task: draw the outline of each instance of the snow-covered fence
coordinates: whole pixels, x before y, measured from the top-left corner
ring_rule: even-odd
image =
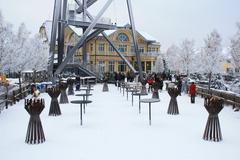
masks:
[[[232,105],[234,109],[235,108],[240,108],[240,95],[229,92],[218,90],[211,89],[209,90],[206,88],[200,87],[198,86],[197,90],[197,94],[201,95],[202,97],[215,96],[223,99],[225,104]]]
[[[0,114],[1,112],[5,107],[7,109],[9,105],[17,104],[15,103],[22,99],[26,97],[27,95],[31,94],[31,89],[30,85],[23,85],[21,89],[17,88],[14,88],[8,92],[8,94],[5,93],[1,94],[0,95]]]

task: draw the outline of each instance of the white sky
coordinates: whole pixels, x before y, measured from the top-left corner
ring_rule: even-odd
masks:
[[[172,44],[180,44],[185,38],[194,39],[196,42],[197,46],[201,46],[204,38],[215,28],[222,36],[224,45],[228,45],[230,37],[237,31],[235,25],[237,21],[240,21],[240,13],[239,8],[240,4],[240,0],[146,0],[132,0],[135,21],[137,29],[148,33],[157,38],[157,39],[162,45],[164,50]],[[13,24],[15,29],[22,22],[24,22],[32,33],[38,32],[39,28],[44,21],[52,18],[54,0],[9,0],[0,0],[0,9],[5,19],[9,22]],[[126,2],[125,0],[115,0],[111,6],[103,16],[111,17],[113,22],[117,22],[119,24],[124,24],[129,22],[128,18]],[[90,9],[91,13],[96,13],[104,3],[107,0],[98,0],[97,4]]]

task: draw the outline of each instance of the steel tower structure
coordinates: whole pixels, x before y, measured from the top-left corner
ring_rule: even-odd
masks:
[[[78,6],[73,12],[77,14],[82,16],[82,19],[75,19],[73,15],[70,10],[67,10],[68,4],[68,0],[55,0],[53,15],[51,35],[50,46],[50,56],[48,69],[49,75],[54,79],[57,75],[61,73],[64,68],[70,60],[74,55],[77,50],[82,47],[83,55],[83,61],[82,66],[85,67],[87,60],[86,46],[86,42],[102,33],[103,36],[113,48],[121,58],[124,62],[125,61],[129,68],[135,73],[137,72],[127,59],[120,53],[118,49],[114,44],[108,37],[104,30],[108,30],[117,28],[117,26],[111,24],[107,24],[101,23],[100,19],[103,14],[114,0],[108,0],[98,13],[96,17],[94,17],[86,10],[98,0],[74,0]],[[66,54],[64,52],[64,28],[70,25],[77,27],[82,28],[83,32],[79,40],[73,48]],[[131,0],[126,0],[132,33],[138,68],[139,77],[141,82],[143,81],[143,76],[141,63],[141,59],[137,43],[135,25],[133,16]],[[65,58],[62,56],[66,55]],[[67,17],[67,12],[69,13]],[[57,59],[54,58],[57,57]]]

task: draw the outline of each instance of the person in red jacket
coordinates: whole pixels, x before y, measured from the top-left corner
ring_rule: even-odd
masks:
[[[191,99],[191,103],[195,103],[196,90],[196,86],[194,82],[193,81],[189,87],[189,92]]]

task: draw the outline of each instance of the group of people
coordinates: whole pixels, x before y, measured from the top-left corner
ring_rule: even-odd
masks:
[[[178,90],[180,97],[182,92],[188,93],[190,95],[191,99],[190,98],[191,103],[195,103],[196,90],[197,88],[195,83],[191,81],[189,85],[188,82],[187,78],[182,79],[182,77],[178,76],[172,76],[172,78],[170,78],[170,81],[174,83],[176,86]],[[156,87],[158,90],[162,90],[163,86],[163,80],[165,80],[167,78],[169,81],[169,77],[162,75],[164,74],[160,74],[152,73],[154,74],[149,74],[146,79],[147,84],[149,85],[148,92],[153,91]]]
[[[163,88],[163,80],[164,80],[161,74],[151,73],[153,74],[149,74],[146,79],[146,83],[148,84],[148,92],[156,90],[160,90],[160,92]]]
[[[166,74],[165,72],[161,73],[153,73],[146,75],[146,74],[142,77],[144,78],[142,84],[145,85],[147,84],[148,86],[148,92],[161,91],[163,88],[163,82],[164,80],[168,80],[174,83],[178,89],[179,94],[181,97],[181,93],[184,92],[189,94],[191,98],[191,103],[195,103],[196,90],[197,88],[195,83],[193,82],[188,82],[187,78],[183,78],[179,76],[175,75]],[[125,78],[127,81],[128,82],[133,82],[135,77],[135,74],[132,72],[127,72],[126,75],[122,72],[117,73],[116,71],[114,74],[115,84],[117,87],[117,82],[125,82]]]
[[[187,79],[183,80],[185,81],[183,82],[181,77],[179,76],[175,79],[177,80],[176,84],[177,82],[177,86],[179,93],[180,96],[181,94],[181,92],[184,91],[188,93],[190,95],[191,99],[190,98],[191,103],[195,103],[196,90],[197,88],[196,89],[196,84],[194,82],[190,82],[190,83],[189,85]]]
[[[115,84],[117,87],[117,82],[124,82],[126,77],[128,83],[129,82],[133,82],[135,77],[135,73],[131,71],[130,71],[126,73],[126,76],[124,72],[118,72],[120,73],[114,72],[114,76]]]

